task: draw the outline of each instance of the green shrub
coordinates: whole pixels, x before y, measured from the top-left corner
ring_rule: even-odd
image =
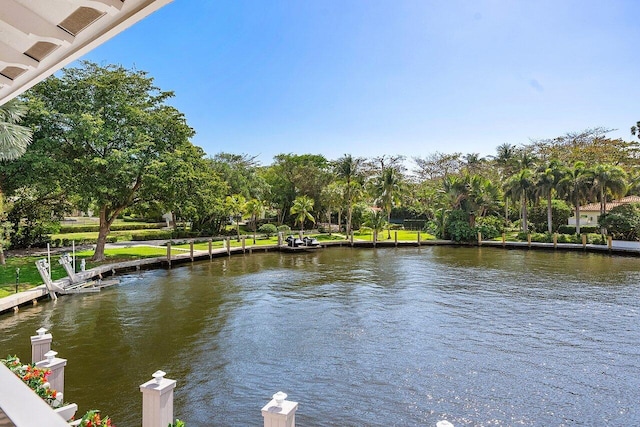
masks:
[[[563,234],[576,234],[576,227],[574,226],[567,225],[563,225],[558,228],[558,233]],[[599,227],[595,226],[585,225],[586,226],[581,226],[580,229],[581,234],[586,233],[598,233],[599,231]]]
[[[573,209],[563,200],[552,200],[552,230],[560,232],[559,227],[566,225]],[[546,202],[534,207],[529,211],[528,220],[532,224],[536,231],[542,232],[546,232],[548,228],[547,219],[547,207]]]
[[[276,234],[278,232],[278,228],[274,224],[268,223],[260,226],[258,230],[261,233],[265,234],[267,238],[271,237],[271,236]]]
[[[476,231],[481,233],[483,239],[492,239],[497,237],[501,235],[504,230],[504,221],[500,218],[493,216],[488,216],[476,219]]]
[[[277,227],[278,232],[282,232],[285,234],[287,234],[291,232],[291,227],[285,224],[284,224]]]
[[[615,239],[628,240],[637,240],[640,235],[640,206],[636,204],[619,205],[613,208],[609,212],[599,217],[599,225],[607,229],[608,233]]]
[[[445,229],[445,238],[458,242],[471,242],[477,240],[477,233],[475,229],[470,226],[467,213],[461,210],[453,210],[447,219],[447,223]]]

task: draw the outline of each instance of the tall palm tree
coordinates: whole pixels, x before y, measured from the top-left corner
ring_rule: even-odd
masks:
[[[535,175],[535,191],[537,197],[545,198],[547,205],[547,224],[549,233],[553,232],[552,198],[552,194],[563,174],[564,169],[561,162],[556,159],[552,159],[549,163],[538,168]]]
[[[339,179],[341,179],[345,184],[345,199],[347,207],[347,225],[346,230],[348,236],[351,232],[353,206],[362,188],[362,170],[364,162],[364,159],[360,158],[355,158],[350,155],[345,155],[334,163],[334,170]]]
[[[257,222],[258,218],[262,213],[264,211],[264,207],[262,201],[255,199],[250,199],[245,205],[244,211],[251,216],[251,220],[253,225],[253,244],[257,243],[256,242],[257,226]]]
[[[600,204],[600,216],[606,213],[607,194],[610,193],[614,196],[623,197],[627,188],[627,173],[619,166],[607,164],[598,164],[593,170],[593,183],[594,189],[597,193]]]
[[[323,203],[326,207],[326,212],[329,225],[329,235],[332,235],[332,230],[331,217],[333,212],[338,212],[338,230],[340,233],[341,227],[341,219],[343,207],[343,183],[332,182],[322,190],[321,195],[323,199]]]
[[[234,194],[226,197],[225,202],[225,206],[229,214],[234,220],[236,224],[237,239],[238,243],[240,240],[239,224],[245,212],[246,198],[240,194]]]
[[[32,139],[32,135],[30,129],[19,124],[26,113],[26,106],[22,103],[14,99],[0,106],[0,161],[13,160],[21,156],[26,150]]]
[[[387,223],[388,239],[391,239],[390,230],[390,217],[392,208],[399,203],[401,188],[400,189],[401,179],[399,174],[395,168],[386,168],[378,178],[378,182],[376,184],[376,190],[378,202],[386,214],[387,218]]]
[[[496,149],[496,155],[492,157],[498,167],[501,179],[505,179],[514,174],[517,166],[516,154],[517,154],[516,146],[508,143],[500,144]],[[509,199],[508,194],[505,193],[504,197],[505,219],[505,225],[507,225],[509,221]]]
[[[528,232],[527,211],[528,201],[534,187],[534,180],[533,175],[530,169],[525,168],[511,176],[504,185],[505,193],[509,194],[514,200],[519,198],[521,200],[522,218],[522,232]]]
[[[313,210],[314,204],[314,200],[306,196],[300,196],[295,199],[289,213],[296,215],[295,223],[300,222],[301,227],[301,231],[304,232],[304,224],[305,220],[309,220],[313,223],[315,223],[315,218],[310,214]]]
[[[569,199],[575,208],[576,224],[576,233],[580,235],[580,205],[587,200],[588,196],[593,184],[593,172],[587,168],[584,162],[576,162],[573,167],[565,168],[565,172],[559,181],[557,187],[560,194]]]

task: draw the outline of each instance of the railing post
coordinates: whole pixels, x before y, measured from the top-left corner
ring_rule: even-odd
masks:
[[[64,394],[64,369],[67,363],[67,359],[58,358],[55,356],[59,353],[51,350],[44,354],[45,358],[46,359],[36,362],[37,367],[49,369],[51,372],[48,378],[51,389]]]
[[[282,232],[278,232],[277,236],[278,238],[278,246],[281,246],[282,244]]]
[[[303,231],[301,230],[299,230],[299,237],[302,241],[303,237]]]
[[[502,234],[502,246],[505,247],[506,243],[506,234],[504,231]]]
[[[421,233],[419,230],[417,233],[417,241],[419,247],[421,244]]]
[[[168,266],[171,267],[171,242],[167,242],[167,258]]]
[[[607,235],[607,240],[608,250],[611,251],[612,249],[612,237],[610,234],[608,237]]]
[[[230,257],[231,250],[231,246],[230,242],[231,240],[229,236],[227,237],[226,238],[226,243],[227,253]]]
[[[174,422],[173,415],[173,396],[177,381],[164,378],[165,373],[161,371],[156,371],[153,375],[154,378],[139,386],[143,396],[142,415],[142,427],[166,427]]]
[[[478,246],[481,246],[482,244],[482,235],[480,231],[478,231],[477,234]]]
[[[353,248],[354,244],[354,233],[352,230],[350,233],[350,244]]]
[[[38,335],[30,337],[31,341],[32,353],[32,363],[36,363],[45,359],[45,354],[51,350],[52,334],[48,334],[46,328],[41,328],[36,331]]]
[[[212,261],[212,241],[211,237],[208,241],[208,249],[210,261]]]
[[[527,239],[528,247],[531,247],[531,233],[528,233],[527,235]]]
[[[287,396],[285,393],[279,392],[273,395],[273,399],[266,405],[261,410],[264,421],[264,427],[295,427],[295,414],[299,403],[285,400]]]
[[[587,238],[586,234],[582,234],[582,243],[583,249],[586,249],[587,239]]]
[[[558,235],[559,234],[555,233],[553,235],[553,243],[554,249],[558,247],[557,246]]]
[[[242,252],[245,253],[246,251],[246,236],[243,236],[242,239]]]
[[[398,232],[396,231],[394,231],[394,235],[395,245],[397,248],[398,244]]]
[[[192,263],[194,260],[194,243],[192,240],[190,243],[190,259]]]

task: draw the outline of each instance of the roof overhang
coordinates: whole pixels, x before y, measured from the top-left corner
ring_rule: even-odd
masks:
[[[70,63],[173,0],[1,0],[0,11],[0,105],[17,96],[63,67]]]

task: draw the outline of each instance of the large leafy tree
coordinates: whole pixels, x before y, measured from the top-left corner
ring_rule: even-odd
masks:
[[[103,66],[85,61],[81,67],[64,69],[61,76],[52,76],[33,88],[28,94],[29,110],[28,121],[34,128],[34,149],[42,156],[50,156],[54,167],[49,176],[58,180],[66,191],[79,197],[85,207],[96,206],[101,225],[93,260],[104,260],[104,248],[112,223],[123,210],[138,202],[141,189],[152,182],[149,178],[158,175],[173,153],[190,144],[189,139],[194,133],[180,112],[165,103],[174,94],[159,89],[145,72],[127,69],[113,65]]]
[[[314,200],[321,200],[321,194],[323,190],[331,181],[331,175],[329,171],[329,163],[324,156],[311,154],[300,155],[288,154],[280,154],[274,157],[274,163],[269,167],[262,170],[260,174],[270,188],[270,193],[264,197],[278,213],[278,223],[284,223],[295,198],[299,196],[304,195]]]

